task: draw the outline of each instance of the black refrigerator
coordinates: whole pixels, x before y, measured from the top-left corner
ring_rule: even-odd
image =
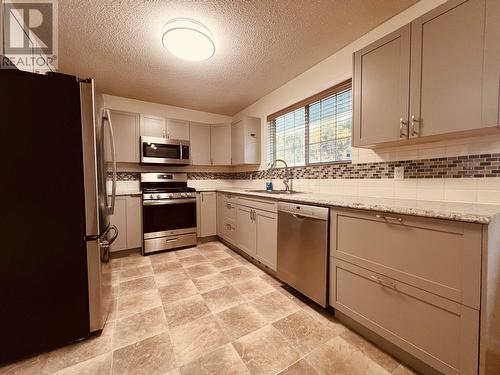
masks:
[[[0,288],[0,364],[7,363],[88,337],[92,332],[102,330],[106,320],[112,295],[109,246],[118,234],[116,228],[109,223],[109,214],[113,211],[116,180],[116,164],[114,160],[114,144],[109,114],[102,106],[102,100],[95,92],[93,80],[55,73],[43,75],[14,70],[0,70],[0,121],[2,161],[0,231],[1,235]],[[108,195],[106,191],[106,176],[111,176],[113,189]],[[109,140],[109,145],[103,145],[105,139]],[[104,160],[109,153],[111,160]]]

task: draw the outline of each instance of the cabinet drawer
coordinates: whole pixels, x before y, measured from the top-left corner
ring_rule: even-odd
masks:
[[[228,201],[224,202],[223,203],[222,208],[222,212],[223,218],[227,218],[232,220],[236,220],[237,207],[235,203]]]
[[[235,244],[237,243],[237,229],[236,220],[231,219],[227,218],[224,218],[223,221],[223,228],[222,226],[223,237],[225,240]]]
[[[479,310],[480,303],[481,225],[434,219],[374,212],[370,211],[340,209],[331,211],[331,255],[335,257],[372,270],[466,305]]]
[[[446,299],[413,287],[382,275],[331,257],[330,301],[335,308],[445,374],[477,374],[478,355],[479,312]]]
[[[237,203],[238,197],[239,196],[229,193],[220,193],[222,194],[222,198],[224,202],[226,202]]]
[[[271,200],[258,199],[250,198],[245,196],[245,197],[240,196],[237,202],[241,205],[253,208],[271,212],[277,212],[277,201]]]

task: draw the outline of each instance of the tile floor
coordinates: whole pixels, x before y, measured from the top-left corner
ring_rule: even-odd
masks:
[[[210,242],[196,247],[145,257],[136,254],[112,260],[116,297],[110,317],[101,335],[0,369],[0,374],[132,374],[136,375],[201,374],[386,374],[402,375],[415,374],[396,360],[337,322],[332,315],[304,299],[219,242]]]

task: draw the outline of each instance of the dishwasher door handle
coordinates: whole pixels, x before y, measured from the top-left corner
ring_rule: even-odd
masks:
[[[302,215],[296,214],[292,214],[293,217],[297,219],[304,219],[307,217]]]

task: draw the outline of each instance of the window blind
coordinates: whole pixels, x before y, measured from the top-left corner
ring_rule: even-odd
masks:
[[[284,159],[289,166],[295,166],[351,160],[352,114],[352,81],[348,80],[280,111],[268,116],[267,149],[267,159],[270,164],[277,159]]]

